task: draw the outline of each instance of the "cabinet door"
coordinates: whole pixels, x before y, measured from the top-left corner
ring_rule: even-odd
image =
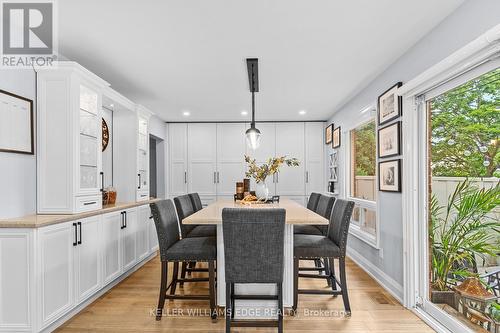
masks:
[[[202,195],[216,195],[216,124],[188,124],[188,192],[196,192]]]
[[[261,132],[261,139],[259,148],[254,151],[247,146],[246,147],[246,151],[249,156],[256,159],[257,164],[261,164],[267,162],[268,159],[276,156],[276,123],[257,123],[256,126]],[[271,176],[266,179],[267,185],[269,189],[269,195],[276,195],[276,188],[275,183],[276,177]],[[251,190],[255,190],[256,184],[252,177],[251,182]],[[246,163],[245,165],[245,171],[246,169]],[[249,125],[246,127],[249,128]]]
[[[121,244],[122,232],[121,228],[122,222],[122,216],[119,211],[102,215],[102,237],[103,259],[103,277],[104,285],[112,281],[121,274],[121,266],[122,268],[121,259],[122,261],[121,254],[122,242]]]
[[[137,151],[137,159],[138,181],[138,191],[143,192],[149,190],[149,146],[148,123],[148,119],[139,115],[138,116],[138,129],[137,134],[138,138]]]
[[[297,167],[289,167],[285,165],[282,166],[279,173],[276,178],[276,195],[305,195],[305,177],[304,154],[304,123],[276,123],[276,156],[283,156],[285,155],[289,158],[295,157],[300,161],[300,165]]]
[[[75,300],[77,304],[80,303],[98,291],[101,287],[101,232],[100,228],[101,224],[101,216],[95,216],[78,221],[78,244],[75,248],[75,255],[74,259],[75,269]]]
[[[79,186],[78,191],[78,195],[83,195],[98,194],[101,187],[101,181],[99,175],[101,167],[101,114],[99,106],[100,100],[100,95],[93,90],[83,85],[80,85],[79,104],[78,131],[79,153],[77,157],[78,161],[77,176]]]
[[[137,256],[137,260],[140,261],[146,257],[149,253],[149,232],[150,218],[149,220],[150,214],[150,209],[148,205],[138,207],[138,216],[136,232],[136,242]]]
[[[170,178],[170,196],[179,196],[187,193],[187,124],[175,124],[173,123],[168,125],[169,142],[168,142],[170,154]]]
[[[73,262],[74,248],[76,245],[76,237],[75,233],[76,229],[72,222],[67,222],[38,229],[39,248],[40,278],[40,290],[41,308],[39,312],[41,317],[40,322],[43,327],[49,324],[71,309],[74,303],[73,290]]]
[[[241,182],[245,176],[245,164],[244,160],[245,150],[245,136],[244,134],[246,129],[245,124],[239,123],[224,123],[220,124],[217,124],[217,196],[232,196],[236,191],[236,182]]]
[[[122,259],[123,267],[122,271],[125,272],[126,271],[135,265],[137,259],[136,242],[137,218],[137,211],[135,208],[133,209],[126,210],[125,219],[125,227],[122,231]]]
[[[326,185],[324,181],[324,140],[323,136],[324,130],[324,123],[319,122],[317,123],[305,123],[305,150],[306,156],[305,160],[306,172],[306,195],[308,196],[313,192],[321,193],[326,189]]]

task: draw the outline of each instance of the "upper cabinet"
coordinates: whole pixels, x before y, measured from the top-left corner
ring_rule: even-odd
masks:
[[[324,148],[325,147],[324,140],[324,123],[320,122],[313,122],[309,123],[305,123],[305,159],[304,163],[305,171],[306,196],[309,196],[313,192],[318,192],[320,193],[326,190],[325,175],[325,170],[324,157],[325,153]]]
[[[75,213],[98,209],[102,207],[102,180],[100,176],[101,168],[101,105],[102,91],[108,84],[76,63],[68,62],[59,64],[54,68],[38,70],[37,88],[38,92],[37,99],[37,129],[38,133],[37,148],[37,181],[38,213]]]
[[[149,160],[149,120],[152,114],[153,113],[141,106],[137,106],[137,117],[136,121],[137,141],[136,145],[137,147],[137,186],[136,197],[137,201],[141,201],[149,199]]]

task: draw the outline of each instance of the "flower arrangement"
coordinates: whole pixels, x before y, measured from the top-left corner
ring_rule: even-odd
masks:
[[[248,165],[248,169],[246,172],[246,177],[254,178],[257,183],[263,183],[267,177],[279,172],[280,167],[284,164],[288,166],[298,166],[301,164],[297,158],[287,158],[285,156],[270,158],[265,163],[260,166],[257,165],[256,160],[249,157],[250,156],[245,155],[245,161]]]

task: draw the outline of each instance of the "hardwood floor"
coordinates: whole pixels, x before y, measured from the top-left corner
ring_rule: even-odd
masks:
[[[208,301],[188,301],[184,300],[166,301],[166,307],[171,312],[157,322],[153,314],[157,304],[160,275],[160,266],[159,257],[157,257],[87,307],[57,330],[57,332],[173,332],[223,332],[225,327],[224,317],[219,317],[217,323],[212,323],[208,314],[203,313],[209,310]],[[411,312],[403,308],[398,302],[352,261],[348,261],[347,271],[352,312],[351,318],[323,315],[317,312],[306,317],[307,308],[310,314],[315,310],[328,310],[332,313],[343,308],[341,297],[333,298],[331,296],[299,295],[298,313],[295,317],[285,316],[284,327],[285,332],[329,332],[378,333],[399,332],[414,333],[433,332],[433,330]],[[187,293],[208,293],[208,283],[191,283],[184,286]],[[327,285],[324,280],[300,279],[300,288],[320,288]],[[276,332],[276,329],[258,328],[233,328],[231,332]],[[189,317],[187,309],[197,309],[197,313]],[[173,314],[172,310],[183,311],[183,315]],[[169,274],[173,271],[169,268]]]

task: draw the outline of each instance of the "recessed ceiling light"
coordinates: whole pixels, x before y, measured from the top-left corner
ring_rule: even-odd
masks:
[[[299,113],[301,115],[305,115],[306,113],[306,111],[304,110],[300,110]]]
[[[185,117],[190,116],[190,112],[189,111],[184,111],[183,114],[182,112],[183,116],[187,116]]]
[[[241,115],[243,116],[247,116],[248,114],[248,112],[244,110],[245,111],[241,111]]]
[[[113,108],[114,106],[114,104],[110,104],[110,107]]]

